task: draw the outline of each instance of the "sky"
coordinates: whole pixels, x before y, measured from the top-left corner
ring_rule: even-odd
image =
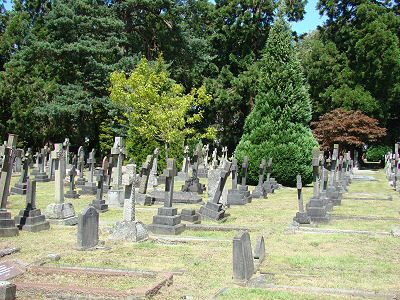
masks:
[[[320,17],[318,12],[316,9],[316,5],[318,1],[319,0],[308,0],[308,4],[306,6],[306,12],[305,16],[303,20],[299,22],[292,23],[292,30],[297,32],[299,35],[305,33],[307,33],[315,29],[319,25],[321,25],[326,18],[327,17]],[[5,5],[7,10],[11,8],[11,1],[7,0]]]

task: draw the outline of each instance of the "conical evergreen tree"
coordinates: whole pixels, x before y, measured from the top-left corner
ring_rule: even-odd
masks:
[[[260,76],[255,105],[245,122],[244,133],[236,149],[235,154],[238,159],[242,160],[244,156],[248,156],[250,160],[249,178],[255,183],[258,178],[260,160],[264,158],[273,158],[273,175],[282,185],[295,186],[297,174],[301,174],[304,183],[311,183],[312,175],[311,161],[312,157],[312,149],[317,143],[309,127],[311,119],[311,104],[305,79],[292,37],[291,27],[284,17],[285,8],[282,4],[270,33],[260,64]]]

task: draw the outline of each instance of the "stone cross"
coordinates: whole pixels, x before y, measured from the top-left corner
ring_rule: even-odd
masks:
[[[63,144],[64,145],[65,153],[65,165],[67,166],[69,163],[69,149],[70,143],[69,138],[65,138],[65,140]]]
[[[61,143],[54,144],[55,148],[53,152],[51,153],[55,168],[55,203],[59,203],[60,204],[64,203],[64,180],[62,172],[65,162],[63,146]]]
[[[29,160],[27,155],[25,155],[22,159],[22,163],[23,165],[21,175],[19,179],[19,183],[21,184],[25,184],[26,183],[28,178]]]
[[[5,146],[3,162],[0,175],[0,191],[1,209],[4,210],[6,209],[7,200],[9,193],[11,176],[12,174],[12,149]]]
[[[266,160],[264,159],[262,159],[260,166],[260,172],[259,181],[258,185],[261,186],[262,186],[262,185],[264,181],[266,165]]]
[[[118,189],[121,187],[122,183],[122,166],[125,154],[126,154],[126,150],[124,146],[123,138],[121,137],[116,137],[114,143],[114,144],[111,150],[111,154],[115,157],[117,157],[117,162],[115,178],[114,176],[113,181],[113,187],[114,189]]]
[[[333,186],[334,182],[336,179],[336,173],[337,161],[339,153],[339,146],[338,144],[334,144],[334,148],[331,159],[331,172],[330,185]]]
[[[47,145],[45,145],[43,151],[44,149],[44,156],[43,161],[44,159],[44,165],[43,172],[46,172],[47,170],[47,164],[48,160],[49,148]]]
[[[93,150],[89,153],[88,163],[90,164],[90,173],[89,182],[92,183],[94,182],[94,173],[96,160],[95,157],[95,149],[91,149]]]
[[[164,171],[164,175],[166,179],[165,186],[165,194],[164,207],[172,207],[173,196],[174,182],[174,177],[176,173],[176,163],[175,159],[172,158],[167,160],[167,167]]]
[[[153,155],[148,155],[146,161],[143,163],[141,173],[142,175],[139,188],[139,193],[144,194],[146,194],[150,170],[153,162]]]
[[[314,197],[317,197],[319,194],[319,170],[320,156],[320,152],[319,148],[315,147],[314,147],[312,151],[312,155],[313,159],[312,158],[313,172],[313,178],[314,188],[313,193],[314,191]]]
[[[102,168],[100,169],[96,169],[96,180],[97,184],[96,193],[96,201],[99,201],[103,200],[103,179],[105,172],[106,171]]]
[[[189,162],[188,158],[189,154],[189,147],[186,145],[184,148],[184,158],[182,166],[182,172],[184,173],[188,173],[188,168]]]
[[[124,202],[124,206],[123,213],[124,221],[129,222],[133,222],[136,220],[135,215],[135,189],[136,188],[132,187],[130,195],[130,198],[125,200]],[[132,170],[132,174],[129,174],[131,177],[132,182],[135,182],[136,176],[136,165],[133,165]]]
[[[31,180],[29,179],[27,183],[26,205],[26,210],[35,210],[36,208],[36,182],[35,180]]]
[[[82,146],[80,146],[78,150],[78,169],[80,173],[79,176],[81,178],[83,178],[84,169],[85,161],[85,155],[84,150]]]
[[[231,170],[232,176],[232,188],[233,190],[237,190],[237,175],[238,167],[237,160],[238,159],[234,158],[232,160]]]
[[[244,160],[242,165],[243,175],[241,179],[241,184],[242,186],[246,186],[248,172],[248,168],[249,162],[247,155],[246,157],[245,155]]]
[[[226,161],[222,170],[221,171],[219,181],[218,180],[218,185],[216,191],[211,200],[212,203],[218,204],[220,200],[225,184],[230,172],[232,163],[228,161]]]
[[[301,175],[297,175],[297,185],[298,199],[299,211],[300,213],[304,213],[303,197],[302,190],[302,182]]]
[[[217,149],[218,148],[214,148],[212,156],[212,168],[215,169],[218,167]]]
[[[77,174],[76,169],[74,165],[72,165],[72,166],[68,173],[69,179],[69,184],[70,194],[73,194],[75,190],[75,183],[74,179],[76,175]]]

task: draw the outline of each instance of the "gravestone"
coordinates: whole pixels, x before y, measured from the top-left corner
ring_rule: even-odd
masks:
[[[267,166],[267,174],[266,179],[263,185],[266,192],[268,194],[274,193],[274,186],[272,182],[271,181],[272,163],[272,158],[269,158]]]
[[[110,164],[109,159],[106,155],[103,159],[102,164],[102,168],[104,172],[103,181],[103,192],[108,192],[108,191],[111,187],[111,175],[110,177],[109,172]]]
[[[24,150],[22,149],[16,149],[16,154],[14,162],[14,169],[16,173],[20,173],[22,169],[22,158],[24,155]]]
[[[208,157],[209,145],[205,145],[201,150],[201,148],[199,144],[198,152],[201,154],[198,160],[198,165],[197,176],[200,178],[207,178],[208,172]]]
[[[40,153],[38,154],[39,156],[39,169],[37,173],[35,175],[35,181],[38,182],[47,182],[51,180],[49,178],[45,171],[45,165],[44,161],[45,157],[45,149],[41,149]]]
[[[259,236],[258,235],[254,252],[254,259],[258,259],[258,263],[262,263],[264,261],[266,253],[265,248],[265,243],[263,235]]]
[[[70,169],[70,156],[69,152],[70,142],[69,138],[65,138],[65,140],[63,143],[64,153],[65,164],[63,164],[63,171],[62,169],[63,174],[63,178],[65,178],[67,174],[66,175],[66,170],[69,169]]]
[[[17,226],[20,230],[24,230],[32,232],[37,232],[50,229],[49,221],[47,221],[45,216],[41,214],[41,210],[36,207],[36,180],[28,180],[28,190],[26,196],[26,208],[20,211],[19,215],[15,217],[15,221]]]
[[[184,148],[184,157],[182,165],[182,168],[180,172],[179,173],[178,171],[177,180],[184,181],[188,180],[190,178],[189,175],[189,165],[190,161],[189,156],[189,147],[186,145]]]
[[[217,169],[218,167],[218,159],[217,148],[214,148],[212,156],[212,169]]]
[[[328,212],[332,211],[333,209],[333,203],[330,198],[327,197],[328,178],[328,172],[326,168],[324,166],[322,169],[321,183],[320,194],[320,198],[323,202],[325,205]]]
[[[26,154],[22,159],[22,169],[21,174],[19,180],[11,189],[11,194],[14,194],[25,195],[27,190],[28,171],[29,167],[29,160]]]
[[[297,212],[295,217],[292,220],[300,224],[309,224],[311,223],[311,219],[310,218],[304,210],[303,196],[302,191],[302,182],[301,175],[297,175],[297,197],[299,209],[299,212]]]
[[[6,281],[0,281],[0,299],[3,300],[15,300],[16,298],[16,285],[13,283]],[[1,268],[0,271],[1,273]]]
[[[193,192],[201,194],[203,193],[205,189],[205,185],[201,183],[198,177],[198,175],[199,157],[203,154],[201,154],[201,147],[197,147],[194,153],[192,169],[192,177],[185,181],[185,183],[182,187],[181,191],[184,192]]]
[[[342,196],[343,195],[339,192],[341,191],[337,189],[337,183],[336,185],[337,177],[337,162],[339,154],[339,149],[338,144],[334,144],[334,148],[331,159],[331,171],[329,184],[327,190],[327,196],[330,200],[335,206],[341,204]]]
[[[69,189],[67,193],[65,194],[65,198],[73,198],[71,199],[79,198],[80,196],[75,189],[75,179],[74,179],[77,173],[74,165],[72,165],[67,174],[69,177]]]
[[[72,203],[64,203],[64,180],[62,172],[65,163],[64,152],[62,144],[59,143],[54,145],[55,147],[51,154],[54,162],[55,168],[55,202],[49,205],[48,206],[45,214],[51,224],[69,225],[73,225],[77,224],[77,217]]]
[[[92,150],[89,154],[88,162],[90,166],[90,172],[89,179],[85,184],[85,185],[81,187],[81,194],[95,195],[97,190],[96,183],[94,180],[95,162],[96,164],[95,153],[95,149],[92,149]]]
[[[127,241],[136,242],[143,241],[148,239],[148,233],[143,223],[136,220],[135,211],[135,188],[132,187],[130,197],[124,201],[123,220],[122,222],[117,222],[112,231],[111,239],[118,240],[123,240]],[[136,165],[132,165],[131,174],[127,174],[132,178],[133,183],[135,181],[136,173]]]
[[[83,210],[81,214],[79,214],[78,221],[78,230],[77,239],[78,249],[85,250],[96,247],[99,241],[99,214],[93,206],[89,206]]]
[[[223,170],[224,169],[218,168],[214,169],[209,169],[208,172],[208,185],[207,189],[208,199],[212,199],[218,187],[220,175]],[[220,202],[224,205],[227,205],[228,191],[226,184],[222,193]]]
[[[18,235],[19,232],[17,227],[15,225],[15,221],[11,217],[11,213],[7,211],[6,206],[10,188],[10,182],[12,174],[12,149],[15,148],[17,136],[9,133],[8,143],[4,150],[3,160],[3,164],[1,169],[0,178],[0,199],[1,203],[0,210],[0,237],[10,237]]]
[[[233,276],[235,281],[240,282],[247,282],[251,278],[254,273],[255,268],[254,267],[254,262],[249,232],[245,231],[239,231],[233,240]]]
[[[262,159],[260,166],[260,171],[259,180],[258,184],[253,191],[252,196],[252,198],[266,198],[267,196],[267,194],[265,190],[263,185],[264,181],[265,172],[266,166],[266,160],[264,159]]]
[[[77,187],[81,187],[85,185],[86,183],[86,179],[84,176],[85,159],[85,155],[84,150],[82,146],[80,146],[78,150],[78,158],[77,167],[79,172],[79,176],[76,181],[76,185]]]
[[[127,164],[125,167],[125,172],[122,177],[122,184],[124,187],[124,197],[125,201],[131,197],[131,193],[133,187],[134,189],[134,178],[136,178],[137,177],[133,175],[133,170],[136,170],[136,165],[132,164]]]
[[[185,208],[184,207],[181,211],[181,220],[195,224],[200,224],[201,222],[200,214],[197,213],[195,209]]]
[[[242,169],[243,175],[241,179],[241,185],[239,185],[239,190],[244,193],[244,194],[247,198],[247,202],[251,203],[251,196],[249,190],[248,192],[247,179],[248,173],[249,161],[247,156],[245,156],[244,159],[242,166]]]
[[[33,158],[35,159],[35,164],[33,169],[31,170],[30,174],[31,176],[35,176],[39,171],[39,167],[40,163],[39,162],[40,156],[39,152],[36,152],[34,156],[33,154]]]
[[[330,214],[328,213],[327,208],[323,200],[319,196],[319,168],[320,152],[318,148],[313,148],[313,158],[312,162],[313,166],[313,184],[314,186],[313,191],[313,195],[309,202],[306,206],[307,214],[313,222],[321,223],[325,223],[329,222],[330,218]]]
[[[182,233],[185,229],[185,225],[181,223],[181,216],[177,213],[177,209],[172,207],[174,184],[174,178],[177,172],[176,167],[176,163],[175,159],[170,158],[167,162],[167,167],[164,171],[164,175],[166,179],[165,186],[165,197],[164,206],[158,209],[158,214],[155,216],[153,216],[153,223],[148,226],[150,231],[155,234],[159,234],[176,235]]]
[[[244,205],[248,203],[249,203],[249,192],[244,190],[240,190],[238,187],[237,181],[238,175],[238,168],[237,159],[233,157],[231,170],[232,172],[232,189],[228,190],[227,200],[227,204],[230,205]],[[250,201],[251,203],[251,198]]]
[[[152,167],[153,161],[153,155],[148,155],[145,162],[142,164],[141,173],[142,175],[140,179],[140,183],[138,193],[136,199],[136,203],[138,203],[144,205],[152,205],[153,201],[150,195],[147,194],[148,184],[148,180],[150,175],[150,171]]]
[[[153,189],[158,186],[157,175],[158,163],[158,159],[160,152],[159,148],[157,148],[154,150],[153,157],[153,162],[148,181],[148,185]]]
[[[108,211],[108,206],[103,199],[103,177],[105,172],[104,169],[100,168],[96,170],[96,174],[95,172],[97,184],[96,197],[92,202],[92,206],[96,208],[100,213]]]
[[[111,156],[113,157],[113,161],[117,161],[115,172],[115,176],[113,176],[113,180],[112,187],[108,191],[108,205],[111,207],[123,207],[124,201],[124,189],[122,183],[122,167],[124,158],[126,154],[126,151],[123,139],[122,137],[115,137],[114,145],[111,150]]]
[[[223,168],[218,181],[218,186],[214,195],[212,199],[210,199],[206,204],[202,205],[199,212],[202,217],[208,218],[215,221],[219,221],[225,218],[225,211],[223,207],[222,203],[220,203],[220,199],[230,172],[232,163],[228,161],[226,161]]]

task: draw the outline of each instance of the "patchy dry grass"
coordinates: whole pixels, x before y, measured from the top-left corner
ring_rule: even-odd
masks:
[[[229,208],[230,218],[222,225],[250,228],[253,244],[258,234],[263,234],[266,240],[267,258],[260,267],[262,273],[271,273],[271,282],[276,284],[381,291],[400,291],[400,238],[388,236],[373,236],[330,234],[285,233],[285,229],[290,225],[297,210],[296,189],[284,188],[264,199],[255,199],[251,204]],[[108,230],[114,223],[122,218],[122,209],[111,209],[100,215],[100,238],[112,249],[84,252],[75,250],[77,227],[52,226],[50,230],[37,233],[20,232],[20,236],[0,240],[0,247],[11,246],[20,246],[23,250],[11,257],[30,263],[50,253],[59,253],[62,259],[54,265],[83,266],[151,270],[156,271],[177,271],[173,285],[163,290],[157,299],[178,299],[188,294],[197,299],[209,299],[224,287],[229,287],[219,298],[224,299],[332,299],[332,296],[287,292],[268,291],[255,288],[246,288],[235,286],[232,281],[232,239],[236,232],[185,231],[182,236],[204,238],[208,241],[174,242],[152,240],[137,244],[108,241]],[[393,195],[393,201],[365,201],[343,200],[342,205],[334,208],[334,214],[347,215],[388,217],[399,217],[400,203],[399,194],[390,189],[382,171],[374,175],[380,181],[375,182],[354,181],[348,192]],[[398,221],[344,220],[333,219],[330,224],[317,226],[322,228],[351,229],[375,231],[389,231],[400,224]],[[37,205],[44,211],[54,198],[54,182],[38,183]],[[137,218],[146,224],[150,224],[159,204],[152,207],[137,206]],[[13,195],[9,197],[9,208],[14,217],[24,206],[25,197]],[[95,196],[81,196],[80,199],[71,200],[77,213],[81,212]],[[308,201],[312,192],[312,187],[306,187],[304,199]],[[174,186],[178,190],[182,183],[178,181]],[[118,283],[112,282],[113,288],[118,288]],[[126,287],[126,283],[120,282],[120,288]],[[182,205],[174,205],[180,209],[188,206]],[[216,224],[205,220],[202,224]],[[198,210],[200,205],[190,205]],[[18,179],[14,176],[13,183]]]

